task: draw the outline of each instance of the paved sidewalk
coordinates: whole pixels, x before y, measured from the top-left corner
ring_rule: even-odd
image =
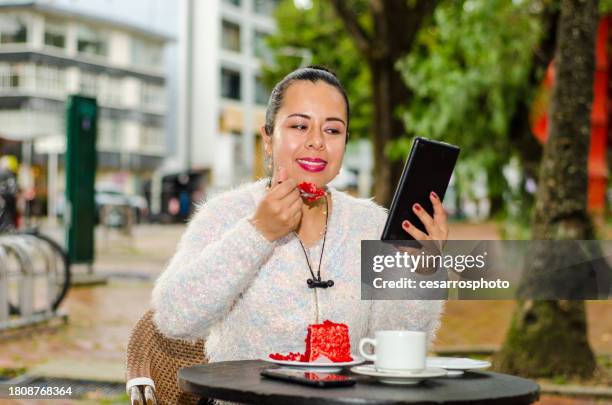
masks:
[[[161,272],[175,250],[181,236],[185,230],[186,226],[181,224],[172,225],[144,224],[133,227],[132,236],[127,236],[116,230],[107,230],[100,227],[96,227],[95,238],[96,246],[94,267],[96,272],[107,273],[120,273],[147,274],[154,277]],[[56,226],[50,227],[41,227],[41,231],[49,235],[63,245],[64,237],[63,228]],[[84,270],[83,266],[78,266],[76,271]]]

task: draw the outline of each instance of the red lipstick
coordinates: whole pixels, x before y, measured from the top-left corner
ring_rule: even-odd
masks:
[[[319,172],[325,169],[327,163],[325,160],[318,158],[305,157],[303,158],[296,159],[299,166],[303,169],[310,172]]]

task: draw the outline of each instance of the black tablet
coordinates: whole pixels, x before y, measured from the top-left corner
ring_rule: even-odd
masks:
[[[389,215],[382,235],[380,240],[410,240],[414,239],[402,227],[402,221],[407,220],[419,229],[425,232],[425,228],[412,209],[413,203],[419,203],[429,214],[433,216],[433,207],[429,197],[430,192],[433,191],[443,200],[446,191],[459,155],[460,148],[454,145],[418,137],[414,141],[400,180],[395,192],[389,211]]]

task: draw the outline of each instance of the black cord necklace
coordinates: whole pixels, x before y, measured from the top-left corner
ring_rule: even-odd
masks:
[[[329,205],[327,195],[325,197],[326,207],[325,226],[324,231],[323,242],[320,255],[317,272],[317,276],[315,277],[308,255],[304,246],[302,242],[299,238],[296,232],[296,236],[301,246],[305,256],[308,267],[312,277],[307,280],[307,284],[309,288],[326,288],[331,287],[335,284],[333,280],[322,281],[320,272],[323,254],[325,246],[327,230],[328,223],[329,209]]]

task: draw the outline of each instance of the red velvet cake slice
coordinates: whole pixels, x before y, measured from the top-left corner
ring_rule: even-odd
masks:
[[[306,352],[303,354],[291,352],[286,355],[279,353],[274,353],[268,355],[274,360],[289,361],[312,362],[323,356],[333,362],[349,362],[353,360],[350,354],[350,343],[348,331],[348,327],[346,324],[334,323],[326,319],[322,324],[312,324],[308,326],[308,331],[306,339]]]
[[[350,354],[350,343],[348,331],[348,326],[345,324],[334,323],[326,319],[322,324],[313,324],[308,326],[308,333],[306,339],[306,350],[303,361],[313,362],[323,355],[333,362],[349,362],[353,360]]]

